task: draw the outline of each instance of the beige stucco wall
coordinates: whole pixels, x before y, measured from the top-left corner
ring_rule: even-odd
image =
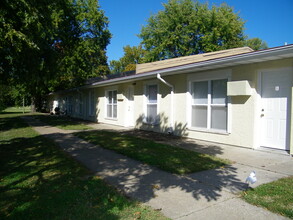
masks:
[[[163,83],[159,80],[157,78],[153,78],[153,79],[141,81],[137,81],[135,87],[135,119],[136,123],[134,127],[142,129],[155,131],[160,132],[164,132],[164,133],[168,132],[171,125],[171,107],[172,109],[171,100],[171,88]],[[146,113],[146,109],[145,104],[146,101],[144,95],[145,86],[149,84],[154,84],[158,85],[158,103],[157,107],[160,120],[160,125],[150,125],[143,122],[143,118]],[[172,77],[162,77],[168,82],[174,85],[176,84],[175,88],[174,103],[173,107],[174,109],[174,115],[178,115],[181,117],[180,121],[185,121],[185,115],[178,111],[181,109],[175,104],[179,102],[177,100],[181,95],[183,100],[186,94],[181,90],[182,94],[177,93],[178,89],[184,85],[186,80],[185,74],[180,76]],[[175,122],[175,127],[178,128],[182,125]]]
[[[48,100],[48,107],[47,107],[49,112],[51,113],[55,113],[55,110],[54,110],[57,106],[59,107],[61,111],[66,109],[65,104],[65,96],[61,94],[55,94],[53,95],[49,95]]]
[[[252,90],[252,96],[239,96],[231,97],[230,100],[230,130],[228,134],[224,134],[200,131],[189,129],[186,130],[185,134],[189,137],[212,142],[222,143],[250,148],[258,148],[260,134],[258,125],[260,117],[260,104],[259,106],[260,96],[258,89],[258,76],[260,71],[265,70],[292,67],[292,59],[286,59],[284,60],[274,61],[245,65],[240,65],[235,67],[224,69],[223,70],[231,71],[231,81],[245,80],[249,80]],[[180,93],[176,93],[176,98],[177,102],[174,106],[184,106],[189,107],[184,96],[189,94]],[[177,111],[175,122],[183,124],[186,123],[187,115],[183,116],[186,111]],[[180,86],[183,93],[188,84],[180,81],[180,76],[176,76],[177,87]],[[188,74],[196,76],[202,73],[201,72]],[[211,71],[204,71],[204,74],[207,74]]]
[[[128,118],[128,114],[127,109],[128,111],[128,105],[127,92],[129,87],[132,86],[132,83],[123,83],[112,86],[110,86],[100,87],[95,89],[96,99],[97,112],[96,114],[97,122],[110,124],[120,126],[125,126],[129,123],[127,122]],[[106,105],[107,101],[105,95],[107,90],[117,90],[117,119],[111,119],[107,118]],[[139,103],[140,99],[137,99],[137,90],[135,85],[134,87],[134,103],[136,103],[134,107],[135,111],[135,113],[137,112],[141,112],[137,106]],[[137,117],[131,116],[135,118]],[[142,93],[141,91],[138,92]]]
[[[260,134],[258,125],[260,117],[260,107],[259,103],[260,99],[260,95],[258,89],[258,77],[260,71],[270,69],[292,67],[292,59],[286,59],[284,60],[274,61],[245,65],[240,65],[235,67],[221,69],[224,70],[231,71],[231,76],[230,80],[234,81],[245,80],[249,80],[252,91],[251,96],[236,96],[230,98],[230,118],[229,122],[230,126],[229,133],[220,133],[201,131],[188,128],[188,111],[185,111],[190,107],[187,100],[188,92],[188,82],[187,78],[191,75],[195,76],[201,74],[208,74],[210,71],[183,74],[163,77],[168,83],[175,85],[174,104],[174,113],[175,133],[197,139],[211,142],[220,143],[250,148],[258,148]],[[166,132],[166,127],[168,127],[170,122],[170,88],[154,78],[152,82],[157,81],[159,88],[159,113],[161,117],[161,122],[160,126],[152,126],[141,123],[136,126],[143,129],[148,129],[162,132]],[[143,86],[145,82],[137,82],[136,89],[136,105],[135,118],[140,118],[143,108]]]
[[[253,64],[241,65],[229,68],[218,69],[219,72],[229,72],[231,81],[249,80],[252,91],[252,96],[236,96],[230,98],[229,115],[229,133],[219,133],[204,131],[199,131],[188,127],[189,113],[188,109],[191,108],[188,97],[190,96],[188,89],[188,81],[191,77],[194,79],[201,75],[208,75],[212,71],[184,73],[178,75],[166,76],[162,76],[166,81],[174,86],[174,134],[181,135],[201,140],[250,148],[258,148],[260,134],[258,125],[260,117],[260,104],[259,106],[260,97],[258,85],[259,72],[263,70],[282,68],[293,67],[293,59],[282,59],[284,60],[271,61]],[[95,96],[96,113],[94,117],[88,116],[88,106],[87,97],[89,89],[82,90],[83,98],[83,114],[81,115],[76,111],[77,107],[74,107],[73,117],[76,117],[88,120],[122,126],[126,126],[128,117],[127,106],[127,90],[129,86],[133,86],[134,90],[134,126],[137,128],[162,132],[167,132],[170,126],[171,106],[171,88],[163,83],[155,77],[148,80],[137,80],[132,82],[119,84],[112,86],[107,86],[94,88]],[[158,113],[160,116],[160,125],[148,125],[142,121],[145,113],[145,99],[144,94],[145,86],[149,83],[158,85]],[[106,101],[105,90],[117,90],[118,97],[117,108],[117,120],[109,119],[106,116]],[[73,106],[75,105],[78,98],[78,93],[72,93]],[[54,97],[62,102],[66,95],[59,95]],[[291,135],[291,153],[293,151],[293,135]],[[291,119],[291,134],[293,130],[293,124]]]
[[[293,101],[291,101],[291,119],[290,123],[291,121],[290,126],[290,155],[293,156],[293,122],[292,118],[293,114]],[[293,86],[291,92],[291,97],[293,97]]]
[[[236,100],[242,97],[234,99],[234,104],[232,100],[234,110],[233,111],[233,116],[234,120],[241,120],[236,124],[234,126],[237,132],[240,136],[243,130],[243,140],[246,136],[250,141],[249,146],[254,148],[258,148],[260,143],[261,131],[260,123],[261,107],[260,99],[261,94],[259,82],[260,76],[260,72],[268,70],[288,68],[292,68],[292,59],[285,59],[281,60],[271,61],[259,63],[247,65],[243,65],[239,66],[233,68],[233,75],[232,80],[249,80],[252,88],[252,95],[247,101],[244,105],[238,104]],[[288,104],[288,111],[292,111],[291,107]],[[292,120],[289,117],[288,120]],[[247,133],[251,130],[252,132]]]
[[[252,148],[253,144],[254,120],[254,113],[255,93],[253,92],[251,96],[242,96],[230,97],[228,100],[228,133],[223,133],[208,131],[199,131],[192,129],[188,129],[188,136],[194,138],[207,141],[218,143],[224,143],[226,144]],[[221,69],[222,72],[226,72],[230,75],[229,80],[235,81],[242,80],[242,75],[245,76],[243,79],[255,82],[255,74],[250,71],[246,71],[243,74],[243,67],[241,68],[235,68]],[[206,71],[203,73],[208,75],[210,71]],[[203,74],[201,73],[194,73],[194,78],[198,74]]]

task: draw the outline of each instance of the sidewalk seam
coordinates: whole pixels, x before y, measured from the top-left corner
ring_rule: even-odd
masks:
[[[232,199],[239,198],[236,196],[229,198],[218,203],[208,206],[207,206],[204,208],[190,212],[188,213],[175,218],[173,219],[175,220],[179,220],[185,217],[190,216],[190,215],[195,213],[198,212],[205,210],[211,207],[213,207],[220,204],[230,200]]]

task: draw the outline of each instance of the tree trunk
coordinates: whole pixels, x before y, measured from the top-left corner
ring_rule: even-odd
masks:
[[[23,115],[25,112],[25,99],[23,95]]]
[[[36,101],[34,96],[33,98],[32,96],[31,101],[31,113],[35,113],[36,111],[36,106],[35,101]]]

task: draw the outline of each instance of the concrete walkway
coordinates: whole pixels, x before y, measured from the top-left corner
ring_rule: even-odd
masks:
[[[264,209],[250,205],[239,198],[238,193],[247,187],[244,182],[246,178],[253,169],[256,173],[258,181],[253,187],[265,183],[287,176],[293,175],[293,159],[286,155],[251,150],[233,147],[209,145],[204,143],[201,145],[190,140],[184,142],[178,140],[174,145],[204,152],[208,152],[223,158],[227,158],[235,162],[233,165],[220,169],[205,171],[184,176],[180,176],[168,173],[142,163],[111,151],[104,149],[73,136],[70,132],[46,125],[30,117],[23,117],[36,131],[45,136],[54,140],[65,151],[84,164],[97,175],[101,176],[109,183],[121,190],[128,196],[138,200],[162,212],[166,216],[172,219],[215,219],[219,220],[236,219],[263,219],[267,220],[276,219],[288,219],[282,216],[274,214]],[[95,124],[96,129],[110,129],[115,130],[114,126]]]

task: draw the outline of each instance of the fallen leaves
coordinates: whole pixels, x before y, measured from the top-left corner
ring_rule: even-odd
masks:
[[[156,190],[160,189],[160,186],[156,184],[153,184],[152,187],[154,189],[158,189]]]
[[[141,212],[135,212],[134,215],[134,219],[132,220],[136,220],[141,218]]]

